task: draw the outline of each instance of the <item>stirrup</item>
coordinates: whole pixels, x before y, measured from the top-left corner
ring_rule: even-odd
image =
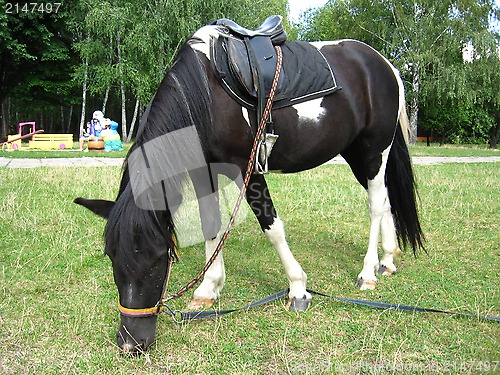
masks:
[[[259,145],[257,149],[255,172],[257,174],[268,174],[269,172],[268,163],[268,159],[276,142],[279,137],[280,136],[276,134],[266,133],[265,138],[261,139]]]

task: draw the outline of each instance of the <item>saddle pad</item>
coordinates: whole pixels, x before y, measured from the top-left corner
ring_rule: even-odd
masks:
[[[272,109],[277,109],[325,96],[339,89],[336,82],[334,74],[329,64],[324,56],[317,48],[306,42],[292,41],[281,45],[283,56],[283,65],[280,79]],[[228,94],[240,104],[249,109],[255,109],[257,105],[257,99],[254,94],[250,94],[240,82],[242,73],[241,71],[236,74],[235,69],[228,57],[228,39],[233,37],[221,35],[220,37],[212,40],[211,53],[212,66],[217,77]]]

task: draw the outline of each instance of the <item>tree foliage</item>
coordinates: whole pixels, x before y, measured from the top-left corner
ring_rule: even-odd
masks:
[[[485,142],[489,133],[498,123],[500,103],[498,93],[499,57],[498,53],[499,37],[490,27],[492,19],[499,20],[499,11],[492,0],[456,0],[446,1],[420,0],[416,1],[402,0],[330,0],[323,8],[303,14],[299,33],[305,40],[324,40],[344,38],[355,38],[368,43],[390,59],[401,72],[406,83],[414,138],[417,134],[417,123],[422,129],[447,136],[453,140],[464,138],[468,141]],[[474,59],[469,62],[464,62],[463,51],[466,46],[474,46]]]
[[[59,112],[61,105],[69,105],[74,104],[71,99],[74,87],[71,81],[72,70],[77,58],[71,48],[72,38],[70,34],[65,31],[65,13],[52,13],[30,12],[8,13],[3,8],[0,17],[0,82],[0,97],[2,124],[2,135],[8,132],[7,103],[17,112],[30,119],[34,112],[53,111]],[[18,4],[22,8],[23,2]]]
[[[180,47],[189,36],[200,27],[222,17],[228,17],[249,27],[255,27],[271,14],[287,15],[287,0],[178,0],[57,0],[63,3],[57,13],[46,14],[38,13],[0,14],[0,90],[4,122],[10,122],[10,131],[14,130],[16,121],[43,120],[42,127],[48,127],[48,117],[55,118],[53,127],[60,129],[67,128],[59,114],[65,111],[67,121],[70,106],[78,103],[78,107],[73,113],[70,130],[76,134],[79,126],[77,115],[84,96],[87,100],[81,118],[88,119],[92,112],[107,104],[106,115],[124,123],[123,135],[129,135],[138,108],[143,108],[149,101],[166,72],[173,62]],[[29,106],[22,104],[27,100],[31,101]],[[4,129],[2,136],[6,136],[8,129]]]
[[[62,3],[57,13],[25,12],[12,13],[0,12],[0,96],[3,138],[20,121],[36,120],[39,127],[56,131],[77,133],[81,121],[88,119],[94,110],[106,107],[106,115],[123,124],[123,136],[132,136],[139,110],[148,103],[186,38],[200,27],[222,17],[230,18],[248,27],[256,27],[270,14],[287,14],[288,0],[57,0]],[[406,85],[411,117],[415,135],[417,123],[421,130],[445,136],[451,141],[484,142],[488,139],[493,147],[498,142],[500,102],[499,92],[500,76],[498,49],[500,37],[491,27],[491,21],[500,19],[500,11],[491,0],[452,0],[440,2],[429,0],[330,0],[324,7],[306,12],[295,26],[285,21],[290,36],[308,40],[321,40],[353,38],[366,42],[388,57],[401,72]],[[473,58],[464,63],[462,52],[465,46],[473,46]]]

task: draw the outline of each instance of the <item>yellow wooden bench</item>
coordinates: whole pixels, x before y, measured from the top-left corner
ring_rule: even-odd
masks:
[[[29,148],[44,149],[60,149],[73,148],[73,134],[48,134],[44,133],[42,134],[35,134],[33,140],[29,141]]]

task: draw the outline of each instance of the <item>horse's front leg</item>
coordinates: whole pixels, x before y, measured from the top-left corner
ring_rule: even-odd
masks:
[[[206,263],[211,258],[220,240],[219,232],[221,227],[221,218],[219,204],[218,183],[216,175],[213,179],[206,173],[212,174],[210,170],[199,169],[201,170],[191,171],[190,175],[196,192],[199,208],[203,234],[205,239],[205,247]],[[221,252],[206,272],[202,282],[194,292],[192,301],[188,304],[188,308],[192,310],[197,310],[211,307],[219,297],[225,282],[225,270],[222,252]]]
[[[222,252],[216,257],[214,262],[207,271],[204,276],[203,281],[198,288],[194,291],[193,298],[188,305],[188,309],[193,310],[197,310],[206,308],[210,308],[219,297],[225,282],[225,270]],[[206,262],[210,259],[214,252],[220,240],[220,236],[216,236],[214,239],[205,241]]]
[[[283,222],[278,216],[274,208],[265,179],[262,175],[253,175],[250,181],[246,197],[249,204],[257,218],[267,238],[276,250],[285,270],[286,275],[289,281],[290,289],[289,295],[290,301],[290,309],[298,311],[305,310],[309,305],[312,298],[310,293],[307,292],[306,287],[307,276],[291,252],[286,240]]]

